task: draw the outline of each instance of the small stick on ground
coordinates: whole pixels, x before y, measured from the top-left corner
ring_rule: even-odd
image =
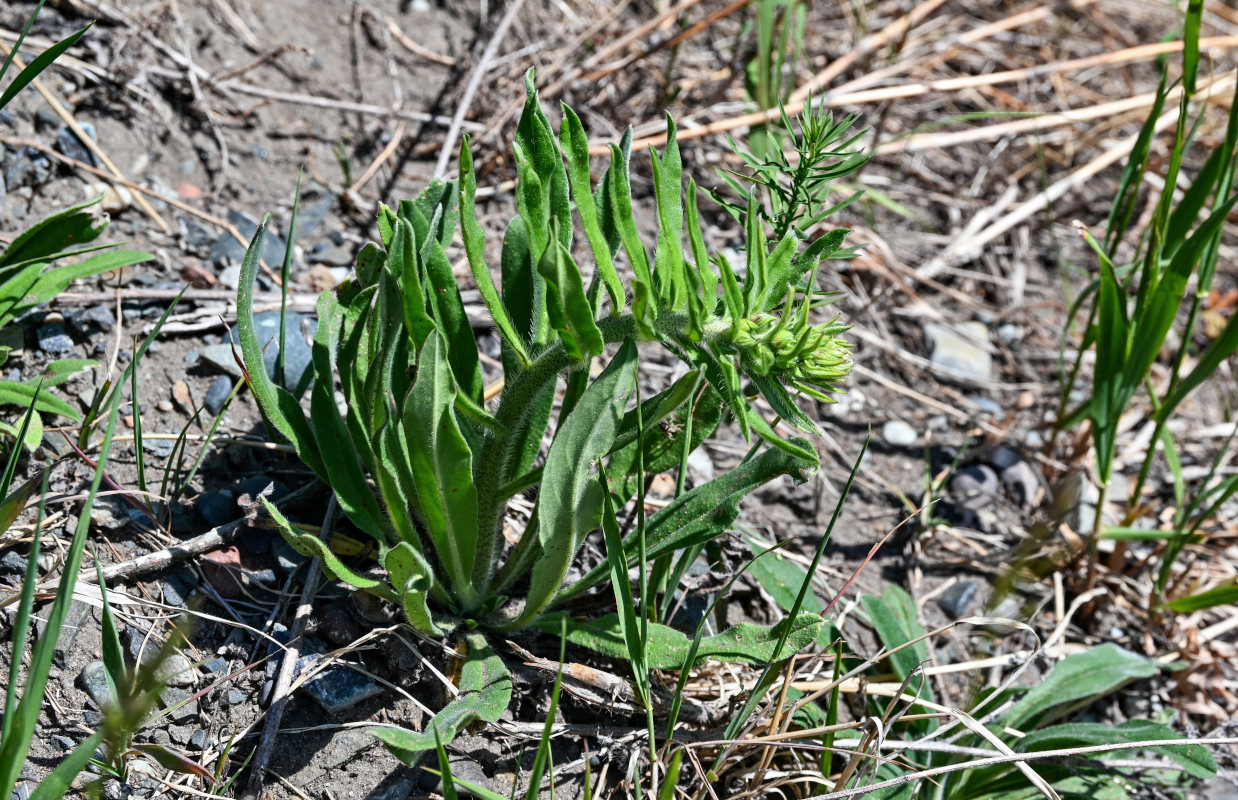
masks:
[[[506,10],[484,51],[479,62],[475,68],[447,132],[434,172],[434,178],[440,178],[445,174],[465,117],[478,87],[497,51],[499,45],[523,4],[523,0],[513,0]]]
[[[248,516],[216,527],[200,535],[167,548],[152,552],[132,560],[104,568],[103,577],[106,582],[126,581],[165,569],[177,563],[229,544],[246,526],[249,521]],[[279,500],[276,504],[282,505],[303,499],[318,490],[317,481],[313,481],[305,486],[292,492]],[[83,571],[78,580],[85,583],[96,583],[96,573],[92,571]]]
[[[266,766],[269,761],[289,695],[288,689],[292,682],[299,657],[300,640],[309,617],[314,596],[317,592],[321,571],[319,558],[314,558],[309,563],[309,568],[290,630],[290,640],[285,651],[271,696],[272,700],[256,750],[250,766],[251,771],[248,783],[242,796],[243,800],[253,800],[261,796],[264,787]],[[336,498],[333,492],[324,516],[321,531],[329,531],[338,507]]]

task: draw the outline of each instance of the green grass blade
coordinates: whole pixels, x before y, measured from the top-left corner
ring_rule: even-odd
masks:
[[[18,608],[15,615],[10,639],[14,655],[10,659],[9,679],[5,689],[6,698],[2,726],[0,730],[0,743],[7,742],[17,717],[17,706],[16,697],[23,659],[19,656],[24,653],[29,633],[34,594],[37,586],[44,505],[41,499],[27,562],[27,568],[23,579]],[[45,470],[39,483],[42,487],[41,498],[46,498],[47,474]],[[4,785],[0,788],[12,789],[11,785]]]
[[[36,643],[32,654],[21,701],[13,712],[14,720],[8,735],[0,744],[0,790],[10,792],[25,761],[42,703],[56,643],[68,611],[86,543],[92,508],[106,469],[119,412],[120,392],[114,392],[112,398],[107,427],[91,485],[81,512],[73,538],[65,557],[63,570],[53,605],[47,616],[43,634]]]
[[[71,47],[91,28],[92,22],[64,39],[48,48],[33,59],[29,63],[15,78],[0,97],[0,108],[4,107],[23,89],[45,70],[63,53]],[[4,69],[0,71],[0,77],[6,70],[21,43],[19,39],[18,45],[14,47],[4,65]]]
[[[238,334],[247,380],[254,394],[255,400],[268,426],[293,445],[302,461],[321,477],[328,474],[313,433],[296,398],[290,393],[274,384],[267,374],[263,356],[263,345],[258,341],[253,312],[253,293],[262,247],[270,220],[268,214],[256,230],[242,264],[237,304]],[[335,376],[320,376],[319,382],[326,381],[333,385]]]

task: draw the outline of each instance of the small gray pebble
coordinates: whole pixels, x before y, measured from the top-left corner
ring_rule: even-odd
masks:
[[[915,443],[918,437],[914,429],[906,423],[899,420],[890,420],[882,426],[882,439],[888,444],[894,447],[910,447]]]
[[[937,600],[938,605],[953,621],[962,618],[965,614],[977,595],[979,587],[974,581],[967,580],[957,582],[942,594]]]
[[[950,480],[949,488],[951,492],[966,497],[987,498],[996,494],[999,488],[999,481],[996,472],[989,466],[982,464],[973,464],[962,467]]]
[[[216,415],[221,411],[233,388],[232,379],[226,375],[219,375],[211,382],[204,399],[204,406],[212,415]]]
[[[230,705],[239,705],[244,702],[244,695],[242,691],[236,688],[229,688],[225,694],[225,701]]]

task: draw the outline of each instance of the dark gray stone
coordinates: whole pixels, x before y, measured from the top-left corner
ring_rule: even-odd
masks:
[[[271,554],[276,559],[278,567],[287,575],[291,574],[306,561],[307,557],[295,550],[281,537],[272,541]]]
[[[311,340],[317,327],[317,319],[303,314],[287,313],[284,322],[284,332],[286,351],[284,368],[285,380],[282,385],[288,388],[295,387],[305,370],[310,366],[312,358],[312,347],[307,341],[307,334]],[[258,313],[254,319],[257,338],[264,351],[264,362],[269,376],[278,383],[276,376],[276,364],[279,348],[280,311]],[[234,328],[233,335],[235,341],[238,334]]]
[[[167,439],[154,439],[144,438],[142,444],[143,450],[152,455],[162,458],[167,458],[171,456],[175,447],[175,441]],[[147,519],[149,525],[149,517],[143,513],[143,517]]]
[[[355,261],[355,248],[350,244],[334,244],[330,242],[320,242],[312,248],[307,256],[307,260],[311,263],[329,266],[343,267],[352,266]]]
[[[1023,460],[1021,454],[1017,448],[1002,444],[995,447],[988,453],[986,460],[991,466],[1000,471],[1006,469]]]
[[[979,586],[973,581],[965,580],[957,582],[953,585],[937,599],[937,604],[950,619],[956,620],[966,616],[968,610],[978,594]]]
[[[981,505],[995,495],[999,488],[999,481],[996,472],[989,466],[982,464],[971,464],[960,468],[950,481],[949,488],[951,492],[966,499],[980,501],[971,505]]]
[[[168,718],[175,724],[187,724],[195,721],[199,713],[198,701],[186,690],[175,687],[167,687],[160,693],[160,699],[165,709],[169,710]]]
[[[180,567],[165,574],[163,578],[163,602],[168,605],[184,608],[187,604],[188,599],[197,584],[197,577],[193,571],[185,567]]]
[[[37,187],[47,182],[51,178],[53,164],[48,156],[36,150],[26,147],[21,147],[15,153],[14,157],[5,170],[4,178],[8,191],[24,187]]]
[[[365,700],[382,692],[382,687],[367,676],[343,666],[333,666],[320,673],[316,677],[304,684],[304,688],[329,716],[338,714]],[[297,665],[299,673],[303,673],[319,659],[317,655],[307,655],[300,658]]]
[[[94,167],[100,166],[97,156],[87,146],[68,126],[60,129],[56,136],[56,149],[68,157],[88,164]],[[98,142],[98,135],[94,125],[88,122],[79,123],[82,131],[94,142]]]
[[[24,575],[27,569],[28,563],[28,556],[18,552],[14,549],[8,549],[0,558],[0,574],[9,575]]]
[[[173,742],[179,745],[186,745],[190,743],[196,731],[193,727],[181,725],[169,727],[169,734]]]
[[[220,675],[225,674],[228,670],[228,661],[222,657],[216,657],[206,661],[202,666],[213,675]]]
[[[82,333],[88,333],[88,326],[92,326],[103,332],[110,331],[114,326],[116,321],[113,313],[106,305],[94,305],[81,310],[69,318]]]
[[[1035,504],[1041,485],[1036,472],[1027,461],[1019,461],[1002,470],[1000,474],[1001,481],[1014,503],[1026,509],[1030,508]]]
[[[228,375],[239,380],[243,377],[243,373],[235,358],[232,346],[228,344],[218,344],[205,347],[198,351],[201,362],[218,373]]]
[[[54,654],[57,663],[63,666],[66,655],[71,649],[81,629],[86,626],[94,626],[91,606],[84,602],[73,600],[70,605],[58,637]]]
[[[74,346],[73,340],[67,333],[63,325],[56,323],[40,326],[37,332],[38,348],[51,356],[61,356],[71,351]]]
[[[100,710],[110,705],[110,694],[106,674],[106,668],[102,661],[92,661],[83,668],[80,676],[82,687]]]
[[[206,730],[200,729],[196,729],[190,737],[188,742],[191,747],[198,750],[205,750],[210,741]]]
[[[222,525],[234,519],[236,515],[235,501],[230,493],[223,491],[205,492],[197,498],[195,506],[205,522],[212,527]]]
[[[213,415],[219,414],[228,399],[233,387],[232,379],[226,375],[219,375],[211,383],[204,397],[204,405],[208,412]]]

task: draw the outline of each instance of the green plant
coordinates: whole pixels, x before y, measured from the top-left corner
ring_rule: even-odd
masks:
[[[928,680],[919,667],[927,658],[926,633],[916,620],[916,604],[904,590],[890,585],[881,597],[865,596],[862,604],[885,650],[887,667],[902,684],[900,710],[893,711],[896,704],[872,701],[872,713],[890,722],[898,721],[902,737],[889,731],[877,748],[902,753],[896,762],[866,751],[872,742],[846,742],[858,746],[835,789],[869,786],[873,798],[922,798],[972,800],[1044,797],[1089,797],[1100,791],[1109,799],[1136,797],[1146,787],[1182,788],[1175,775],[1198,781],[1216,775],[1217,765],[1206,747],[1181,741],[1180,735],[1162,721],[1130,720],[1117,725],[1072,720],[1079,710],[1113,694],[1132,681],[1153,677],[1161,668],[1147,659],[1109,643],[1065,657],[1033,688],[1009,688],[1010,678],[1000,686],[983,688],[970,711],[953,713],[939,721]],[[1122,776],[1105,758],[1130,758],[1142,745],[1166,757],[1173,765],[1145,770],[1140,777]],[[904,712],[917,705],[930,714],[914,716]]]
[[[623,562],[631,570],[705,544],[732,525],[744,495],[780,474],[800,479],[817,469],[817,455],[807,440],[781,438],[753,402],[758,394],[787,424],[809,433],[817,429],[793,395],[829,400],[851,363],[838,319],[813,324],[814,311],[826,301],[814,287],[818,263],[840,249],[844,233],[827,235],[804,247],[793,230],[771,243],[752,191],[744,215],[748,264],[742,281],[724,258],[707,256],[692,180],[684,192],[680,154],[673,135],[664,154],[651,153],[659,228],[652,262],[636,230],[628,173],[630,135],[612,149],[610,167],[596,188],[590,179],[587,141],[580,120],[567,106],[557,142],[528,75],[528,99],[516,136],[518,214],[504,236],[500,286],[494,284],[474,208],[475,176],[467,139],[460,150],[460,184],[434,182],[419,198],[379,212],[382,247],[371,243],[359,253],[355,277],[320,299],[308,420],[294,396],[268,380],[253,322],[252,289],[266,224],[259,227],[243,265],[237,323],[248,381],[270,429],[291,441],[303,461],[332,487],[350,521],[373,538],[388,580],[374,579],[347,565],[320,540],[298,530],[267,506],[294,546],[321,559],[329,575],[402,605],[412,626],[426,634],[442,634],[457,628],[510,630],[535,624],[556,605],[604,582],[611,572],[605,563],[566,588],[562,581],[586,535],[600,526],[606,491],[621,510],[644,483],[634,477],[679,464],[730,412],[745,435],[761,437],[741,466],[686,492],[646,520],[638,501],[639,535],[623,539]],[[465,718],[495,719],[507,704],[511,680],[480,632],[463,634],[462,695],[437,731],[447,742]],[[464,249],[489,316],[503,343],[504,391],[494,408],[486,407],[475,338],[444,248],[451,242],[458,213]],[[638,343],[659,344],[690,364],[691,373],[665,390],[630,407],[640,369]],[[503,520],[510,497],[537,488],[533,517],[513,548],[504,554]],[[595,268],[589,285],[573,256],[573,199]],[[615,264],[622,251],[634,274],[629,293]],[[414,744],[386,733],[397,752]],[[338,381],[346,402],[340,409],[332,392]],[[608,459],[605,482],[593,467]],[[435,746],[428,730],[415,746]],[[656,605],[642,596],[645,615]],[[548,431],[554,434],[539,466]]]
[[[1094,567],[1096,541],[1103,536],[1117,539],[1148,538],[1149,533],[1130,529],[1133,522],[1144,513],[1143,491],[1159,448],[1174,478],[1177,511],[1172,529],[1152,534],[1165,542],[1155,583],[1157,597],[1164,598],[1175,559],[1211,513],[1238,490],[1238,479],[1214,480],[1219,460],[1190,499],[1168,423],[1182,402],[1238,351],[1238,315],[1232,316],[1200,352],[1191,357],[1197,325],[1213,285],[1227,218],[1238,200],[1235,184],[1238,150],[1238,104],[1231,103],[1223,143],[1210,151],[1180,197],[1168,190],[1160,194],[1133,264],[1115,264],[1119,246],[1128,232],[1147,170],[1157,127],[1171,90],[1165,62],[1156,100],[1127,163],[1101,242],[1084,229],[1083,233],[1099,259],[1101,273],[1076,302],[1071,318],[1090,300],[1089,314],[1076,360],[1063,376],[1058,427],[1059,431],[1090,422],[1102,505],[1113,473],[1119,423],[1142,387],[1147,388],[1155,430],[1136,480],[1132,481],[1125,518],[1117,529],[1105,529],[1098,512],[1092,538]],[[1202,4],[1190,3],[1186,12],[1180,98],[1164,186],[1177,187],[1208,103],[1192,122],[1191,107],[1196,100]],[[1152,368],[1184,308],[1181,343],[1171,355],[1168,385],[1159,390],[1151,379]],[[1071,410],[1069,396],[1080,375],[1084,352],[1096,350],[1091,397]]]
[[[93,207],[102,199],[95,198],[54,214],[18,235],[0,255],[0,329],[9,326],[25,313],[47,302],[65,290],[74,280],[150,260],[153,256],[141,252],[113,249],[112,245],[83,247],[97,238],[106,227],[107,218]],[[80,422],[80,413],[47,390],[70,379],[73,375],[95,362],[82,359],[68,359],[51,363],[44,376],[27,382],[0,380],[0,404],[27,407],[33,402],[36,412],[55,414]],[[88,25],[39,54],[21,71],[0,96],[0,110],[89,29]],[[0,81],[7,72],[43,5],[40,0],[0,68]],[[32,450],[43,436],[42,418],[36,413],[31,417],[23,443]],[[56,261],[93,253],[89,258],[67,266],[52,266]],[[12,348],[4,344],[0,349],[0,366],[5,362]],[[0,430],[16,435],[14,426],[0,422]]]

